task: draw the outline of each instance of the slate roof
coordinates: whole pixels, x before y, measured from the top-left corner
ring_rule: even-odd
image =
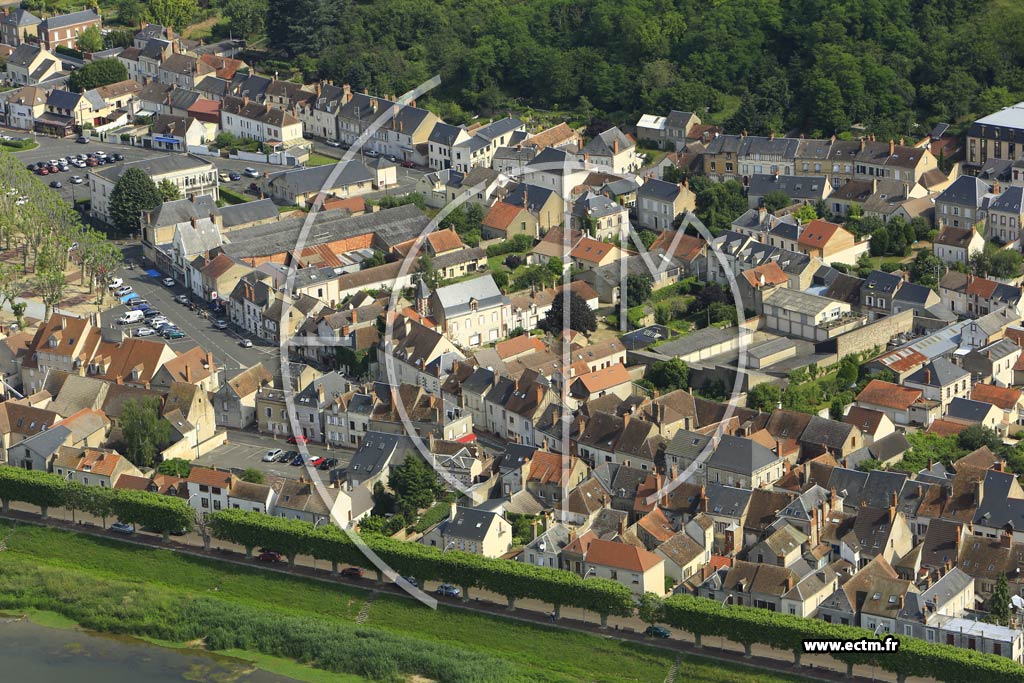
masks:
[[[777,455],[767,448],[749,439],[723,434],[717,448],[708,459],[707,468],[713,467],[748,476],[772,464],[779,459]]]
[[[286,182],[289,190],[297,194],[305,194],[324,190],[329,192],[335,189],[363,182],[369,182],[375,179],[374,174],[362,163],[355,159],[326,165],[283,171],[271,174],[267,182],[272,185],[280,181]],[[328,179],[334,174],[336,169],[340,169],[328,186]]]
[[[211,165],[209,161],[190,154],[173,154],[132,162],[121,162],[112,166],[107,166],[98,171],[94,170],[90,172],[100,176],[115,183],[128,168],[139,168],[152,178],[182,171],[197,171],[202,168]]]
[[[490,275],[486,275],[436,289],[434,293],[442,307],[447,317],[462,315],[470,311],[470,299],[478,301],[478,310],[484,310],[503,304],[506,300]]]
[[[617,140],[619,153],[621,153],[635,146],[631,138],[624,133],[617,127],[613,127],[597,135],[583,147],[582,153],[598,156],[611,156],[614,154],[613,145]]]
[[[99,16],[93,9],[89,9],[46,18],[39,25],[39,31],[52,30],[95,21],[101,21]]]
[[[763,197],[774,191],[784,192],[792,200],[818,200],[822,198],[825,189],[827,178],[823,176],[794,176],[767,174],[754,174],[750,176],[748,187],[748,196]]]
[[[657,179],[647,179],[640,187],[637,193],[639,199],[650,199],[663,202],[673,202],[682,190],[678,184],[672,183]]]
[[[977,208],[981,206],[983,197],[989,192],[989,186],[978,178],[967,175],[962,175],[937,196],[936,202],[942,202]]]
[[[965,375],[969,377],[969,372],[956,365],[944,356],[940,356],[920,368],[907,377],[904,381],[926,386],[943,387],[950,385],[964,378]]]
[[[981,423],[992,408],[992,404],[958,397],[954,397],[947,408],[947,417],[954,418],[965,421]]]

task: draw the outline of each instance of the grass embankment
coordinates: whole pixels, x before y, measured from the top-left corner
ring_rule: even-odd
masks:
[[[21,525],[8,541],[9,551],[0,554],[0,610],[47,610],[99,631],[135,635],[166,644],[202,641],[209,650],[249,660],[274,672],[318,683],[326,679],[309,667],[350,674],[342,682],[356,681],[352,673],[378,680],[399,680],[414,673],[440,682],[515,683],[649,682],[662,680],[674,659],[674,653],[640,645],[444,608],[432,611],[412,601],[384,595],[372,602],[367,622],[357,627],[353,621],[368,596],[366,591],[253,569],[54,530]],[[682,659],[678,681],[747,683],[803,680],[687,656]]]

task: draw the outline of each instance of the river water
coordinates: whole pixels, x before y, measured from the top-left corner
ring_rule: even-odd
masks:
[[[294,679],[252,669],[248,663],[221,657],[183,652],[129,639],[106,637],[83,631],[46,628],[24,620],[13,622],[4,616],[0,616],[0,681],[15,683],[180,683],[187,681],[198,683],[294,683]]]

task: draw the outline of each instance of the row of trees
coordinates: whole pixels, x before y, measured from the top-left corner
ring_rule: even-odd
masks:
[[[89,513],[103,519],[114,517],[124,522],[162,531],[167,541],[171,532],[188,531],[194,527],[194,514],[186,501],[180,498],[142,491],[86,486],[46,472],[26,470],[14,467],[0,467],[0,500],[4,513],[8,513],[12,500],[40,506],[42,518],[46,519],[50,507],[62,507]]]
[[[635,611],[631,591],[617,582],[599,578],[584,579],[571,572],[455,551],[447,552],[370,533],[359,537],[366,549],[336,525],[315,526],[309,523],[234,509],[212,513],[203,531],[212,537],[244,546],[250,559],[255,548],[267,546],[285,554],[292,566],[300,553],[331,562],[335,573],[340,563],[375,569],[367,550],[400,575],[461,585],[466,599],[471,588],[481,588],[505,596],[511,609],[520,598],[533,598],[553,605],[556,617],[564,604],[598,613],[604,625],[608,616],[629,616]],[[720,636],[744,644],[748,656],[754,643],[792,652],[799,666],[805,640],[854,640],[869,637],[866,630],[759,609],[724,605],[716,601],[685,595],[675,595],[663,601],[648,594],[639,602],[639,617],[650,623],[661,622],[693,634],[699,647],[704,636]],[[116,516],[120,521],[163,530],[166,542],[170,532],[191,530],[194,525],[193,512],[181,498],[146,492],[84,486],[44,472],[0,466],[0,501],[6,514],[12,500],[40,506],[44,519],[50,507],[62,506],[104,517]],[[1012,659],[896,636],[900,648],[881,657],[867,653],[836,653],[831,656],[848,665],[848,675],[855,664],[871,663],[896,674],[901,682],[909,675],[959,683],[983,679],[991,683],[1022,683],[1024,672]]]
[[[82,283],[88,283],[89,292],[97,294],[97,304],[102,304],[106,289],[96,283],[105,281],[108,274],[120,265],[122,258],[120,250],[106,239],[104,234],[83,225],[79,214],[56,193],[50,190],[9,153],[0,151],[0,240],[6,250],[21,248],[21,263],[0,263],[0,307],[9,302],[20,325],[24,307],[13,300],[27,289],[32,289],[45,305],[45,318],[49,317],[52,308],[63,300],[67,282],[66,274],[71,260],[76,261],[82,270]]]

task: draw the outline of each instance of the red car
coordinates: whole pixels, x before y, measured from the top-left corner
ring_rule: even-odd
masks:
[[[296,435],[288,438],[286,443],[293,444],[304,444],[308,443],[308,437],[301,435]]]
[[[364,572],[362,568],[356,567],[346,567],[341,572],[341,576],[348,578],[361,578],[364,576]]]
[[[37,170],[37,174],[43,176],[48,175],[49,173],[48,169],[44,167]]]
[[[273,562],[271,563],[281,562],[283,558],[280,553],[273,551],[263,551],[257,556],[257,560],[265,562]]]
[[[402,161],[401,166],[407,168],[414,168],[417,166],[414,162],[406,160],[408,161]]]
[[[317,456],[312,458],[309,462],[309,466],[317,467],[324,462],[324,458],[320,456]]]

